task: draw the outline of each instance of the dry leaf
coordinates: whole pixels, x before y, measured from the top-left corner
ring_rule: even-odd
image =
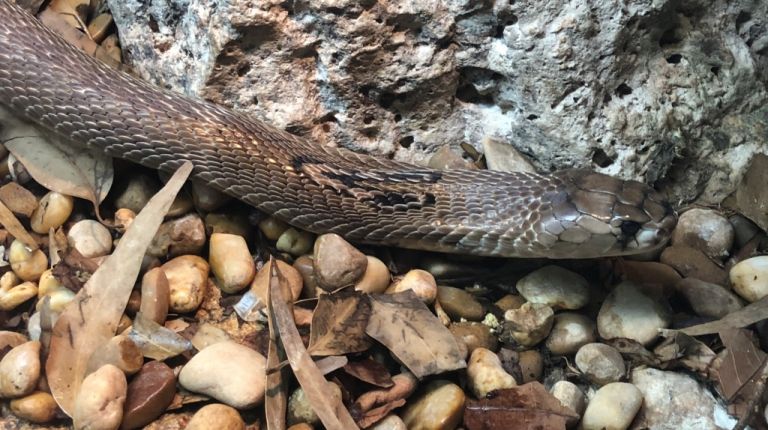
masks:
[[[367,334],[386,346],[405,366],[419,378],[429,375],[465,368],[466,364],[455,337],[429,310],[411,290],[394,294],[379,294],[370,296],[371,306],[371,315],[366,330]]]
[[[344,366],[344,372],[353,377],[369,384],[383,388],[389,388],[394,384],[391,376],[385,365],[369,358],[367,358],[362,360],[350,362]]]
[[[317,305],[313,314],[308,351],[312,356],[320,356],[339,355],[364,351],[371,347],[371,341],[365,333],[371,308],[367,296],[358,291],[345,290],[334,294],[326,294],[319,296]]]
[[[709,377],[711,367],[717,355],[708,346],[692,337],[680,332],[676,332],[672,336],[667,338],[659,345],[654,349],[654,353],[658,358],[660,362],[664,363],[665,367],[670,367],[678,364],[705,377]]]
[[[721,332],[720,337],[726,349],[726,353],[718,372],[718,381],[725,399],[729,402],[754,379],[764,364],[768,356],[758,346],[748,330],[740,329],[729,329]]]
[[[479,400],[468,400],[465,407],[464,420],[464,425],[467,430],[524,430],[543,429],[552,430],[559,429],[566,430],[566,420],[576,420],[580,418],[575,412],[564,406],[538,382],[533,382],[517,387],[494,391],[487,398]]]
[[[52,394],[63,411],[71,416],[75,399],[83,379],[88,361],[93,352],[113,337],[139,273],[142,260],[147,249],[177,194],[192,170],[192,163],[186,162],[178,169],[171,180],[153,197],[136,217],[132,225],[120,240],[114,251],[91,277],[72,302],[63,311],[54,328],[46,370],[48,381]]]
[[[294,323],[291,308],[285,293],[287,289],[287,282],[278,269],[274,259],[270,259],[269,307],[270,322],[275,324],[288,360],[295,375],[304,392],[311,407],[318,416],[325,427],[330,430],[350,430],[358,428],[351,416],[342,403],[327,395],[327,381],[314,363],[304,346],[297,328]]]
[[[12,235],[26,246],[32,250],[35,250],[39,248],[36,241],[28,232],[20,222],[6,206],[0,201],[0,224]]]
[[[175,332],[165,327],[150,319],[143,316],[141,312],[137,312],[128,336],[140,349],[144,357],[146,357],[160,361],[175,356],[192,349],[192,343]]]
[[[359,396],[351,408],[352,412],[358,423],[361,427],[366,428],[385,417],[390,411],[403,405],[406,399],[414,392],[418,385],[418,381],[414,375],[408,372],[405,372],[394,376],[391,380],[393,385],[385,389],[373,390],[365,393]]]
[[[265,422],[268,430],[284,430],[286,426],[287,400],[287,387],[288,373],[286,367],[281,365],[287,359],[284,348],[278,338],[280,337],[276,326],[275,313],[270,310],[269,315],[269,344],[267,358],[267,369],[273,370],[267,374],[267,382],[265,402]],[[260,301],[257,295],[252,294],[252,297]],[[269,265],[272,265],[272,260],[270,260]]]
[[[688,327],[680,330],[679,331],[690,336],[698,336],[717,333],[733,328],[742,328],[768,318],[768,296],[763,298],[727,315],[719,320]],[[662,333],[674,332],[672,330],[663,330]]]
[[[17,120],[8,121],[3,116],[4,124],[1,135],[6,147],[24,166],[35,180],[50,190],[91,201],[96,209],[108,194],[113,182],[113,170],[112,159],[101,150],[89,149],[67,143],[57,136],[40,130],[30,124]]]
[[[315,364],[323,375],[327,375],[337,370],[342,368],[347,365],[349,361],[346,356],[329,356],[321,358],[315,361]]]
[[[37,198],[28,190],[15,182],[10,182],[0,187],[0,202],[4,203],[14,214],[29,218],[38,205]]]

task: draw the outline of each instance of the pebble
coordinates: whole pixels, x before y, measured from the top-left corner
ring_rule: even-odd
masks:
[[[20,398],[14,399],[10,401],[10,407],[13,414],[20,418],[39,424],[44,424],[53,420],[57,415],[58,406],[51,394],[41,391],[37,391]]]
[[[740,296],[749,302],[754,302],[768,295],[768,256],[757,256],[741,261],[732,267],[729,274],[731,284],[734,291]]]
[[[563,380],[555,383],[550,390],[551,394],[560,401],[562,405],[568,408],[580,417],[583,413],[586,407],[586,397],[578,386],[571,382]],[[570,428],[576,425],[579,419],[578,417],[574,419],[570,419],[566,422],[566,426]]]
[[[697,249],[684,246],[672,246],[664,249],[660,258],[661,262],[672,267],[685,277],[695,277],[704,281],[721,285],[726,285],[728,274],[701,251]]]
[[[125,208],[121,208],[116,210],[114,216],[115,226],[117,230],[123,232],[127,230],[136,218],[136,213],[129,209]]]
[[[599,389],[589,403],[582,418],[581,425],[581,430],[623,430],[629,427],[643,402],[643,396],[639,389],[633,385],[628,383],[615,382],[605,385]]]
[[[301,294],[303,283],[302,275],[292,266],[280,260],[275,260],[277,263],[277,267],[281,274],[285,278],[290,289],[290,296],[293,301],[297,300]],[[252,283],[250,289],[266,306],[268,296],[269,282],[269,264],[263,266],[261,270],[259,270]]]
[[[203,221],[197,214],[190,214],[183,217],[164,222],[159,228],[152,242],[147,251],[148,255],[159,258],[174,257],[189,254],[200,254],[205,244],[207,238]]]
[[[580,371],[593,383],[599,385],[604,385],[613,382],[617,382],[625,376],[626,372],[626,367],[623,358],[618,350],[608,345],[600,343],[590,343],[581,347],[576,354],[575,358],[575,362]]]
[[[29,341],[15,347],[4,356],[0,362],[0,397],[5,398],[14,398],[28,395],[34,391],[36,387],[41,374],[41,364],[40,355],[41,343],[38,341]]]
[[[109,254],[112,248],[112,237],[110,231],[103,225],[97,221],[85,219],[77,222],[70,228],[67,234],[68,245],[78,251],[83,257],[88,258],[101,257]]]
[[[194,205],[191,197],[186,190],[182,189],[176,196],[170,207],[165,215],[166,219],[179,217],[192,211]],[[166,178],[161,178],[165,182]]]
[[[173,400],[176,392],[176,378],[172,369],[162,362],[151,361],[144,364],[128,385],[123,418],[121,429],[127,430],[140,428],[153,421],[163,413]]]
[[[246,426],[238,411],[230,406],[222,404],[210,404],[201,408],[194,414],[184,430],[208,430],[212,429],[223,430],[244,430]]]
[[[423,302],[428,305],[433,304],[438,294],[438,289],[436,281],[433,275],[425,270],[417,269],[411,269],[402,278],[387,288],[386,293],[391,294],[402,292],[410,290]]]
[[[25,302],[38,296],[38,287],[36,283],[27,281],[12,287],[8,290],[0,290],[0,310],[5,311],[9,311],[14,309]]]
[[[504,325],[505,330],[513,340],[522,346],[529,347],[534,346],[546,338],[549,334],[554,322],[554,313],[551,307],[543,304],[538,304],[526,303],[518,309],[513,309],[505,312],[504,316],[505,320]]]
[[[102,346],[94,351],[88,361],[86,373],[92,372],[108,364],[115,366],[127,375],[132,375],[140,370],[144,362],[144,358],[140,349],[127,335],[118,335],[113,337]]]
[[[461,340],[466,345],[469,354],[477,348],[484,348],[493,351],[498,350],[498,339],[491,331],[490,326],[476,322],[458,322],[450,324],[449,329],[453,335]]]
[[[354,284],[362,278],[367,266],[367,257],[337,234],[325,234],[318,237],[314,246],[314,271],[319,286],[329,291],[346,286]]]
[[[603,303],[598,314],[597,321],[598,332],[603,339],[626,338],[634,340],[644,345],[648,345],[658,337],[660,329],[669,327],[670,321],[669,312],[662,303],[643,294],[636,285],[630,282],[622,282],[614,288]]]
[[[505,371],[499,358],[494,352],[484,348],[476,348],[471,354],[467,367],[467,371],[468,384],[476,398],[482,399],[489,393],[495,390],[514,387],[518,385],[514,377]]]
[[[744,246],[758,234],[762,233],[762,230],[757,225],[747,218],[739,214],[735,214],[729,217],[729,221],[733,227],[734,231],[734,236],[735,248],[739,249]]]
[[[261,231],[268,240],[276,241],[290,226],[284,222],[277,219],[273,217],[268,217],[258,223],[258,226]]]
[[[27,337],[20,333],[10,331],[0,330],[0,350],[7,348],[14,348],[28,341]]]
[[[11,244],[8,256],[8,260],[14,273],[23,281],[37,281],[44,271],[48,269],[48,260],[46,255],[41,249],[31,250],[19,240],[14,240]]]
[[[74,206],[74,199],[70,196],[64,195],[54,191],[45,194],[39,202],[37,207],[30,218],[30,226],[34,232],[47,235],[51,228],[56,229],[60,227],[64,224],[71,214]]]
[[[312,233],[290,227],[281,234],[277,240],[276,245],[276,249],[282,252],[285,252],[293,256],[300,256],[312,250],[314,236]]]
[[[705,282],[694,278],[686,278],[677,283],[676,288],[686,299],[698,316],[709,317],[718,319],[743,307],[741,300],[734,294],[722,286]]]
[[[444,286],[436,287],[437,293],[437,299],[445,312],[455,321],[463,319],[471,321],[479,321],[483,319],[485,315],[485,311],[483,305],[479,302],[475,296],[469,293],[464,289]]]
[[[208,234],[220,233],[233,234],[241,236],[245,238],[249,238],[251,233],[251,226],[249,225],[247,216],[237,212],[226,212],[224,213],[210,213],[206,215],[204,221]]]
[[[727,416],[725,408],[721,406],[707,388],[688,375],[678,372],[664,371],[652,368],[636,368],[631,375],[631,381],[643,395],[644,401],[643,411],[635,424],[635,428],[699,429],[733,428],[736,420],[728,425],[716,421],[718,416]]]
[[[639,261],[623,260],[616,266],[616,270],[620,273],[621,280],[634,282],[645,293],[651,297],[662,299],[668,298],[674,294],[676,284],[683,278],[677,271],[668,265],[654,261]]]
[[[162,265],[162,269],[166,276],[168,281],[170,294],[169,297],[169,309],[174,312],[184,313],[195,311],[201,303],[204,297],[207,286],[209,267],[207,262],[199,256],[191,255],[185,255],[174,258]]]
[[[86,376],[75,399],[74,410],[72,416],[75,429],[90,430],[112,430],[118,428],[122,420],[124,403],[126,398],[127,382],[124,373],[116,367],[111,365],[106,365]]]
[[[576,353],[582,346],[596,341],[597,331],[595,323],[592,319],[581,314],[570,312],[563,312],[554,316],[554,323],[551,331],[545,343],[547,348],[555,355],[567,355]]]
[[[18,216],[29,218],[38,206],[38,201],[34,194],[22,186],[15,182],[10,182],[0,187],[0,201],[6,205],[11,212]]]
[[[694,248],[713,258],[723,258],[728,256],[733,245],[735,233],[733,227],[727,218],[716,211],[709,209],[694,208],[685,212],[680,215],[671,239],[671,243],[676,246],[680,245]]]
[[[441,145],[437,151],[431,156],[427,164],[428,167],[439,170],[462,169],[474,169],[477,167],[471,162],[463,159],[459,153],[448,145]]]
[[[49,309],[56,313],[61,313],[65,308],[70,303],[74,300],[76,294],[70,290],[66,288],[62,288],[52,292],[47,295],[49,298]],[[43,302],[42,300],[38,301],[36,310],[40,310],[39,308],[42,306]]]
[[[231,337],[222,329],[208,323],[203,323],[198,328],[191,340],[192,345],[198,350],[202,350],[210,345],[224,341],[231,340]]]
[[[585,278],[576,273],[558,266],[550,265],[541,268],[529,274],[518,281],[516,287],[518,291],[528,302],[547,305],[555,309],[580,309],[589,302],[589,283]]]
[[[399,416],[393,414],[387,416],[369,428],[371,430],[408,430],[407,426]]]
[[[523,384],[534,381],[540,380],[542,376],[544,368],[544,357],[538,350],[526,350],[518,352],[518,364],[521,370]]]
[[[236,293],[248,286],[256,275],[256,267],[246,242],[242,236],[222,233],[215,233],[210,236],[209,249],[209,261],[211,269],[216,279],[216,283],[223,292],[230,294]]]
[[[179,384],[186,389],[207,395],[238,409],[250,408],[262,402],[265,394],[266,374],[266,359],[257,351],[232,341],[226,341],[213,344],[199,352],[183,367],[179,375]]]
[[[295,260],[293,266],[300,274],[303,281],[302,293],[302,297],[307,298],[316,298],[318,295],[318,290],[323,291],[318,288],[314,272],[314,264],[311,256],[301,256]],[[387,278],[389,278],[389,273],[387,270]],[[385,287],[389,285],[388,281]]]
[[[196,181],[192,181],[192,197],[194,205],[200,212],[212,212],[217,210],[232,199],[232,197],[202,183]]]
[[[460,423],[463,416],[465,397],[463,390],[457,385],[445,380],[435,380],[425,386],[421,393],[414,398],[409,399],[401,415],[404,422],[409,430],[451,430],[456,428]]]
[[[300,423],[305,423],[314,426],[319,426],[321,422],[310,403],[303,389],[300,387],[292,392],[288,400],[286,421],[288,425],[292,425]],[[332,404],[341,402],[342,394],[340,387],[336,384],[332,382],[326,382],[327,389],[323,390],[327,397],[328,401]]]
[[[519,309],[527,301],[523,297],[519,295],[508,294],[499,299],[494,304],[503,311],[514,309]]]
[[[117,196],[114,203],[116,208],[126,208],[136,213],[140,212],[146,204],[151,198],[160,188],[158,180],[154,177],[144,174],[130,175],[125,183],[120,184]]]
[[[98,43],[102,42],[107,35],[110,28],[113,22],[112,15],[108,13],[103,13],[96,16],[89,22],[88,27],[88,33],[91,37],[94,42]]]
[[[169,309],[170,295],[170,291],[169,282],[162,268],[156,267],[149,271],[142,277],[140,311],[145,317],[161,325],[165,323]]]
[[[379,294],[385,292],[391,281],[391,277],[388,267],[379,259],[372,256],[366,256],[367,260],[366,269],[361,279],[356,283],[354,288],[356,290],[371,294]]]

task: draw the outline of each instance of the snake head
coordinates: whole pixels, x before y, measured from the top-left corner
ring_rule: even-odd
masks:
[[[622,255],[641,253],[659,248],[667,242],[676,223],[676,216],[671,206],[661,194],[648,185],[635,181],[625,181],[606,175],[584,170],[567,170],[554,174],[562,183],[548,195],[552,210],[545,219],[547,231],[556,232],[560,245],[554,243],[553,248],[556,257],[570,257],[574,255],[580,257]]]

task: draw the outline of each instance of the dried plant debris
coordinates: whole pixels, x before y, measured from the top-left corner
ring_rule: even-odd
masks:
[[[563,405],[558,399],[554,397],[538,382],[532,382],[521,386],[491,392],[485,399],[467,401],[464,417],[464,426],[469,430],[475,430],[554,429],[565,429],[567,420],[572,419],[578,419],[578,414]]]
[[[368,324],[371,311],[371,306],[367,296],[357,291],[342,291],[334,294],[325,294],[319,297],[317,305],[313,313],[308,351],[314,356],[340,355],[365,351],[372,345],[365,332]]]

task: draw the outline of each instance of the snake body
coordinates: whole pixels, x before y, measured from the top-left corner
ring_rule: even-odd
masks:
[[[173,170],[189,159],[194,165],[193,178],[302,229],[317,233],[336,232],[350,241],[454,253],[514,257],[584,258],[644,252],[665,242],[676,220],[672,210],[659,193],[639,182],[623,181],[601,174],[580,170],[569,170],[547,175],[476,170],[435,170],[318,145],[244,115],[210,103],[163,90],[104,65],[69,45],[24,11],[7,0],[0,0],[0,102],[19,116],[74,143],[104,150],[107,154],[161,170]]]

